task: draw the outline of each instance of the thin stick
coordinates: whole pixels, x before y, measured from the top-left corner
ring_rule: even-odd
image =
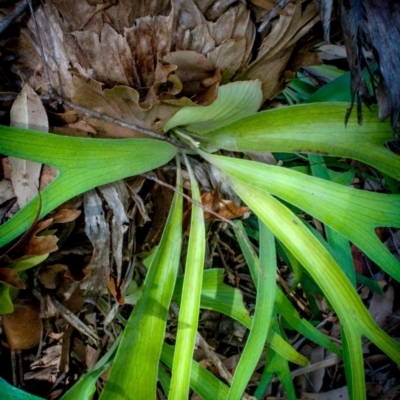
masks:
[[[151,130],[142,127],[138,125],[128,123],[122,120],[118,119],[97,111],[84,107],[72,102],[53,92],[50,97],[71,107],[83,113],[88,116],[99,118],[108,122],[110,122],[120,126],[126,128],[133,130],[158,140],[165,141],[179,148],[186,149],[190,149],[190,147],[172,138],[167,137],[159,134]]]
[[[25,12],[27,8],[30,1],[31,0],[23,0],[22,2],[15,7],[15,9],[4,18],[0,21],[0,34],[6,30],[11,24]]]

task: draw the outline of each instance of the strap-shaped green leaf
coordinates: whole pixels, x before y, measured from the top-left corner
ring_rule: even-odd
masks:
[[[17,128],[0,126],[0,154],[36,161],[56,167],[59,171],[57,178],[41,192],[42,205],[39,219],[47,214],[65,201],[94,187],[148,171],[158,167],[170,161],[176,153],[176,149],[168,143],[149,139],[93,139],[62,136]],[[34,219],[39,207],[39,199],[36,197],[10,220],[0,227],[0,248],[28,229]]]
[[[255,283],[257,286],[257,295],[255,309],[252,323],[249,335],[234,374],[231,386],[227,399],[230,400],[241,398],[255,369],[260,357],[270,330],[273,315],[275,298],[276,278],[276,261],[275,240],[271,231],[260,221],[260,256],[259,260],[260,270],[257,270],[258,277]]]
[[[156,392],[158,368],[165,332],[168,311],[175,284],[180,258],[182,239],[182,196],[176,193],[174,197],[162,237],[156,253],[152,261],[145,280],[143,293],[136,305],[130,317],[125,329],[107,381],[100,397],[101,400],[124,400],[129,398],[139,400],[156,400]],[[182,191],[182,182],[180,168],[178,168],[177,177],[177,189]]]
[[[187,400],[189,393],[191,369],[199,316],[202,282],[206,242],[205,239],[205,233],[204,214],[202,208],[192,203],[190,231],[184,277],[181,306],[178,322],[178,328],[174,358],[169,396],[169,400]],[[185,162],[187,166],[191,183],[192,198],[198,202],[201,202],[199,189],[192,169],[186,156],[184,155]]]

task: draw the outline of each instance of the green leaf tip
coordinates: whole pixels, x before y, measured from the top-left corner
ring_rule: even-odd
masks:
[[[193,133],[200,135],[222,127],[226,125],[253,114],[257,112],[262,103],[262,97],[261,82],[257,80],[252,81],[243,81],[233,82],[220,87],[218,91],[218,97],[210,106],[204,107],[182,107],[168,122],[164,128],[164,132],[180,126]]]

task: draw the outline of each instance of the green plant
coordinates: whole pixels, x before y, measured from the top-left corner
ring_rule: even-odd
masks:
[[[221,87],[218,99],[209,107],[189,107],[181,109],[164,128],[188,146],[191,151],[219,169],[235,191],[260,220],[259,257],[255,252],[242,226],[238,225],[235,231],[258,291],[254,317],[248,316],[238,291],[223,284],[221,270],[203,270],[204,248],[204,225],[201,208],[193,204],[185,277],[177,277],[181,249],[182,197],[176,192],[161,241],[150,264],[141,295],[128,321],[100,399],[156,399],[157,378],[171,399],[186,399],[190,386],[204,399],[240,399],[264,347],[268,345],[268,357],[263,376],[263,385],[267,385],[273,373],[279,376],[290,399],[296,398],[287,362],[304,365],[307,361],[285,341],[277,317],[311,340],[343,356],[350,397],[357,400],[366,398],[361,337],[365,336],[400,365],[400,345],[376,325],[355,291],[349,256],[349,241],[355,244],[388,274],[400,281],[399,261],[383,246],[373,230],[378,227],[400,227],[400,195],[371,193],[344,186],[329,180],[322,156],[342,157],[362,161],[396,180],[400,175],[400,157],[385,148],[384,142],[392,139],[390,124],[379,122],[375,108],[364,110],[364,124],[360,127],[353,116],[344,124],[348,103],[321,103],[300,105],[256,113],[261,101],[260,82],[237,82]],[[151,139],[99,140],[65,137],[14,128],[0,127],[0,153],[49,164],[59,168],[59,176],[41,194],[43,205],[40,218],[69,198],[96,186],[160,167],[181,152],[190,175],[193,200],[199,200],[199,190],[184,151],[168,143]],[[201,307],[220,311],[239,321],[250,330],[246,346],[230,386],[220,381],[192,360],[198,313]],[[291,260],[298,281],[305,272],[318,286],[341,321],[343,349],[338,348],[300,316],[275,283],[276,241]],[[218,150],[233,152],[267,151],[310,154],[313,177],[285,167],[264,164],[236,157],[212,154]],[[38,209],[38,198],[34,200],[0,228],[0,245],[5,245],[27,229]],[[181,305],[176,346],[174,350],[164,342],[166,319],[172,298]],[[326,224],[327,241],[316,234],[290,207],[296,207]],[[182,188],[180,165],[178,161],[176,188]],[[171,371],[171,377],[164,371],[165,366]]]

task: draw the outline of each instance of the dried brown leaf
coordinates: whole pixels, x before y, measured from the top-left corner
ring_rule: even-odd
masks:
[[[119,34],[109,25],[105,24],[102,29],[100,34],[91,31],[73,32],[73,34],[81,48],[85,53],[92,69],[94,70],[94,79],[100,80],[107,85],[112,86],[118,84],[130,86],[134,86],[137,82],[134,71],[132,67],[132,53],[126,38]]]
[[[14,304],[14,313],[2,315],[2,321],[3,329],[10,349],[14,351],[26,350],[36,346],[40,343],[42,330],[40,316],[40,308],[32,304],[18,300]]]
[[[67,265],[61,264],[53,264],[53,265],[40,268],[38,275],[38,280],[45,288],[50,289],[55,289],[60,286],[62,280],[65,273],[68,269]]]
[[[20,279],[17,273],[14,269],[8,268],[0,268],[0,281],[8,284],[17,289],[24,289],[26,288],[26,284]]]
[[[281,14],[278,19],[273,21],[271,31],[264,39],[256,59],[237,76],[234,80],[251,80],[258,79],[262,81],[263,99],[271,99],[283,88],[282,84],[279,84],[279,80],[289,60],[295,45],[299,39],[305,35],[318,21],[317,10],[313,2],[306,5],[304,10],[304,4],[288,4],[285,9],[285,15]]]
[[[219,189],[218,187],[211,192],[205,193],[201,196],[202,204],[207,207],[211,209],[216,213],[223,218],[228,219],[233,219],[241,217],[250,211],[248,207],[237,206],[234,201],[230,200],[221,199],[219,195]],[[218,218],[214,215],[206,211],[205,210],[204,215],[205,220],[217,220]]]

